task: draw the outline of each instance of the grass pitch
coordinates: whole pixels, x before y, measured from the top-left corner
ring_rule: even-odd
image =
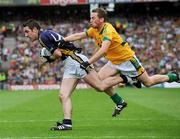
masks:
[[[145,89],[123,88],[116,91],[128,102],[128,107],[124,109],[120,116],[115,118],[111,117],[112,112],[114,108],[114,105],[109,97],[102,93],[96,93],[96,91],[92,89],[88,89],[76,90],[72,96],[73,104],[73,130],[60,132],[56,131],[49,131],[49,128],[55,125],[56,121],[62,120],[63,116],[62,110],[59,104],[58,95],[58,90],[48,91],[0,91],[0,139],[180,139],[180,89],[167,89],[153,88]]]

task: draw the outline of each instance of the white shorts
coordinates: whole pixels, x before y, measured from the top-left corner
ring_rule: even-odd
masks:
[[[80,63],[73,59],[69,56],[64,60],[64,70],[63,79],[66,78],[75,78],[80,79],[84,78],[87,74],[87,72],[81,68],[80,67]],[[84,61],[88,61],[88,58],[85,56],[81,54],[77,54],[76,52],[76,56],[77,55]]]
[[[113,62],[108,61],[107,65],[113,68],[114,69],[118,70],[121,74],[131,77],[137,77],[141,75],[143,73],[144,73],[145,70],[141,64],[136,56],[134,55],[131,60],[122,63],[118,65],[111,63]]]

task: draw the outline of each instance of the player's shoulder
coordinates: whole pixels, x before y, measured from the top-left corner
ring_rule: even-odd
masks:
[[[47,29],[45,30],[40,31],[40,36],[43,36],[41,37],[51,34],[53,32],[55,32],[49,29]]]
[[[54,38],[61,36],[61,35],[54,31],[49,29],[48,29],[41,31],[39,36],[40,36],[41,39],[49,38],[56,37]]]
[[[109,29],[108,28],[110,29],[114,28],[112,24],[107,22],[105,24],[105,28]]]
[[[92,36],[98,32],[99,31],[95,28],[91,27],[86,31],[86,34],[88,34],[88,36]]]
[[[49,33],[49,31],[45,30],[41,30],[39,34],[39,37],[42,39],[47,37]]]
[[[92,27],[91,27],[87,30],[90,31],[95,31],[96,29]]]
[[[111,23],[105,23],[102,33],[103,34],[110,33],[115,31],[115,29]]]

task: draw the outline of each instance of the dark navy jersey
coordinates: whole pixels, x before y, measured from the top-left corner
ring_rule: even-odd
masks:
[[[53,53],[58,47],[60,42],[63,38],[61,35],[51,30],[43,30],[45,31],[41,31],[39,35],[39,40],[40,44],[48,50],[53,54]]]
[[[80,48],[76,48],[73,43],[63,41],[64,37],[59,34],[58,33],[51,30],[44,30],[46,31],[41,31],[39,35],[39,41],[41,45],[51,52],[52,55],[56,49],[59,48],[63,56],[62,55],[62,59],[73,54],[75,52],[80,52],[81,50]]]
[[[45,31],[41,31],[39,35],[39,41],[42,46],[43,47],[44,47],[51,52],[52,55],[57,48],[61,50],[62,55],[61,59],[63,60],[67,58],[66,57],[70,56],[72,58],[77,61],[77,62],[82,63],[83,61],[80,57],[75,54],[75,52],[79,53],[81,52],[81,48],[76,48],[73,43],[62,41],[64,38],[59,34],[51,30],[43,30]]]

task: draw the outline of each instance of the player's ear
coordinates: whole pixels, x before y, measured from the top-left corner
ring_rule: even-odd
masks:
[[[100,18],[100,22],[102,22],[102,23],[106,20],[103,18],[104,17]]]
[[[31,30],[34,32],[38,33],[39,30],[35,27]]]

